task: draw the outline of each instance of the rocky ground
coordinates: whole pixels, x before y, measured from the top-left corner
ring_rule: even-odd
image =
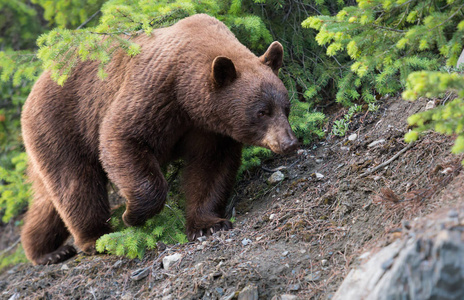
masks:
[[[406,117],[426,108],[427,99],[411,103],[395,98],[382,99],[378,113],[361,113],[356,115],[345,138],[334,137],[301,150],[295,155],[274,158],[263,163],[263,168],[249,173],[237,186],[233,200],[237,202],[235,229],[203,240],[181,245],[159,245],[158,251],[148,252],[142,260],[103,255],[89,257],[81,255],[62,264],[49,266],[33,266],[29,264],[19,264],[0,273],[0,299],[261,299],[331,299],[348,272],[369,256],[374,255],[387,245],[406,239],[405,226],[409,228],[435,211],[459,206],[464,200],[464,174],[461,163],[464,157],[450,154],[452,139],[433,133],[425,136],[412,145],[404,144],[403,137],[407,129]],[[17,227],[10,225],[2,228],[1,251],[14,243],[17,238]],[[271,185],[266,181],[278,169],[286,178]]]

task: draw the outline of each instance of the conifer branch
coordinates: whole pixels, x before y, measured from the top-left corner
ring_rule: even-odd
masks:
[[[75,29],[78,30],[84,27],[85,26],[94,18],[102,11],[100,10],[97,11],[84,22]]]
[[[437,25],[430,29],[431,30],[432,30],[443,25],[443,24],[447,22],[454,17],[457,13],[461,11],[461,10],[464,6],[464,4],[462,4],[458,9],[445,20],[441,23]]]
[[[407,30],[403,30],[387,27],[382,26],[378,25],[373,25],[375,24],[371,25],[376,28],[383,29],[383,30],[387,30],[397,32],[403,33],[407,32]]]

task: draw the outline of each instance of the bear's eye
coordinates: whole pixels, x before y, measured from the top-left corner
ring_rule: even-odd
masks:
[[[265,116],[268,115],[268,112],[264,110],[260,110],[259,112],[258,110],[257,116],[260,118]]]

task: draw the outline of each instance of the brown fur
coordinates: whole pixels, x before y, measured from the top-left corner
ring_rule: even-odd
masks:
[[[74,238],[75,244],[86,253],[95,253],[95,241],[102,235],[111,231],[109,224],[110,212],[106,189],[108,178],[115,184],[128,202],[123,218],[127,225],[140,225],[163,209],[168,187],[160,167],[174,159],[182,157],[186,163],[183,182],[187,200],[187,233],[191,241],[201,235],[232,228],[232,224],[224,218],[226,202],[231,192],[240,162],[242,143],[264,146],[279,153],[294,149],[297,143],[288,123],[289,103],[286,90],[276,75],[282,63],[282,46],[275,41],[259,59],[237,40],[224,24],[206,15],[197,15],[182,20],[172,27],[156,30],[149,36],[140,36],[135,41],[142,46],[142,53],[131,59],[122,52],[117,54],[107,68],[108,78],[102,81],[97,78],[97,63],[85,62],[78,65],[63,87],[59,87],[46,72],[37,81],[24,107],[22,118],[23,136],[30,160],[29,173],[35,193],[33,203],[27,215],[22,233],[22,241],[27,257],[36,264],[58,263],[75,254],[74,248],[62,245],[71,233]]]

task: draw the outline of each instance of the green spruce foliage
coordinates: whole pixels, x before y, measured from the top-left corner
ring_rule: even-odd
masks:
[[[126,228],[123,223],[121,218],[126,206],[122,206],[112,213],[111,224],[115,231],[114,233],[106,234],[97,240],[96,249],[100,252],[106,252],[110,254],[142,259],[146,251],[155,249],[158,241],[160,241],[166,244],[187,243],[187,238],[184,233],[185,229],[185,219],[183,215],[183,211],[175,201],[169,200],[161,213],[150,219],[142,227],[132,227]],[[171,194],[170,199],[176,197]]]
[[[341,61],[340,74],[336,80],[337,84],[336,101],[345,105],[350,105],[359,98],[370,104],[375,103],[377,95],[382,95],[395,93],[405,88],[408,75],[415,71],[426,70],[430,71],[436,70],[445,63],[449,66],[455,65],[463,46],[463,11],[464,5],[462,1],[412,0],[359,0],[357,6],[345,7],[334,16],[320,16],[307,18],[302,24],[304,28],[313,28],[319,32],[315,38],[319,45],[326,47],[326,53]],[[350,60],[346,60],[347,54]]]
[[[29,184],[25,184],[26,180],[25,175],[26,164],[27,158],[26,153],[22,152],[11,160],[14,165],[14,169],[7,169],[0,166],[0,178],[4,183],[0,185],[0,211],[1,221],[5,223],[9,222],[12,218],[16,216],[25,209],[29,202],[30,196]]]
[[[456,98],[431,110],[425,111],[411,116],[407,119],[409,124],[415,126],[414,130],[408,132],[405,136],[406,142],[411,142],[417,139],[420,133],[431,129],[443,134],[451,135],[456,137],[454,145],[451,150],[454,153],[464,153],[464,76],[456,71],[450,72],[429,72],[423,71],[410,74],[408,78],[408,89],[403,93],[403,97],[410,100],[415,100],[418,96],[433,97],[442,97],[446,92],[454,94]]]

